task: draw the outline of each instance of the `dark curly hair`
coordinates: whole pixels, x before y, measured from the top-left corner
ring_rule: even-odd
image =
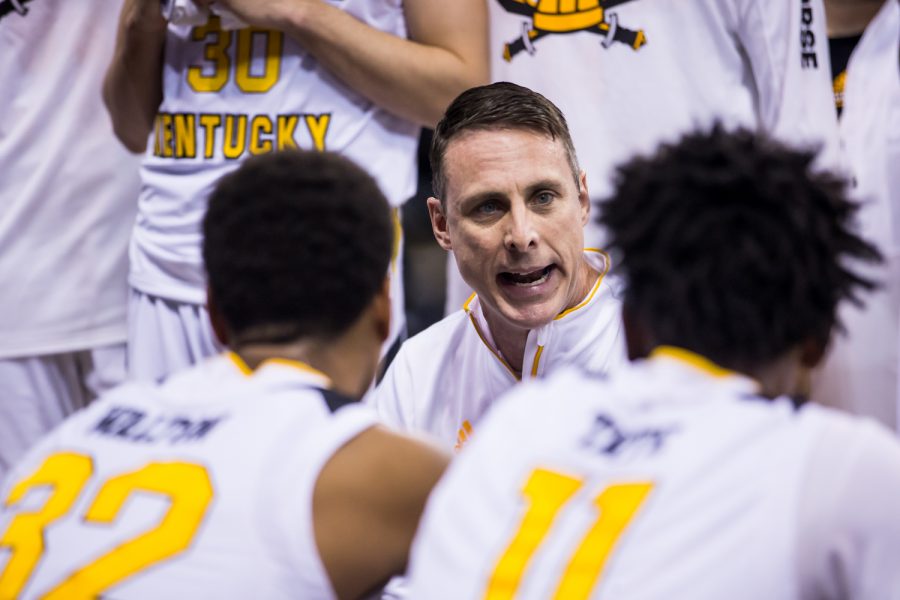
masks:
[[[433,188],[435,195],[443,201],[446,190],[446,183],[443,160],[448,146],[452,139],[465,131],[495,129],[523,129],[546,135],[552,139],[562,141],[573,176],[578,187],[579,166],[567,123],[559,108],[544,96],[525,87],[507,82],[498,82],[473,88],[462,93],[450,104],[441,120],[435,128],[429,157],[433,175]]]
[[[614,195],[601,205],[599,221],[610,232],[610,248],[618,257],[627,286],[624,303],[627,311],[647,329],[655,344],[685,347],[729,368],[762,366],[810,338],[824,345],[837,323],[836,307],[844,298],[860,304],[858,291],[872,289],[875,284],[850,268],[853,261],[879,262],[879,252],[852,230],[856,206],[847,198],[845,182],[832,174],[812,172],[814,152],[793,150],[766,137],[744,130],[729,132],[717,124],[710,131],[688,134],[676,143],[663,145],[653,156],[634,158],[617,169]]]
[[[216,183],[203,224],[203,254],[210,286],[218,307],[236,341],[281,343],[308,336],[334,336],[354,323],[384,283],[392,251],[393,229],[389,206],[373,178],[348,159],[332,153],[288,151],[251,158]]]

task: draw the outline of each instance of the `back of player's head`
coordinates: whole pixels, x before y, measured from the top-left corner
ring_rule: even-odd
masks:
[[[392,251],[393,229],[389,206],[374,180],[348,159],[329,153],[292,151],[254,157],[220,180],[211,196],[203,227],[203,256],[215,305],[236,341],[284,342],[307,336],[326,337],[337,335],[354,323],[384,284]]]
[[[561,141],[565,148],[573,175],[577,183],[579,170],[576,154],[566,120],[559,108],[544,96],[527,88],[508,82],[499,82],[469,89],[458,96],[450,105],[435,129],[430,150],[430,161],[433,174],[433,189],[437,197],[444,199],[446,184],[443,160],[449,144],[453,138],[467,131],[497,129],[523,129],[546,135],[552,139]]]
[[[626,283],[625,310],[644,327],[653,344],[685,347],[730,368],[766,365],[806,341],[824,345],[835,325],[837,304],[845,298],[858,302],[857,292],[874,286],[848,266],[853,260],[878,261],[878,252],[853,232],[851,224],[856,208],[846,197],[844,181],[830,174],[812,172],[813,152],[792,150],[772,140],[746,131],[729,133],[718,125],[709,132],[689,134],[674,144],[663,145],[653,156],[635,158],[618,168],[614,196],[602,204],[600,220],[610,234],[610,249],[619,254]]]

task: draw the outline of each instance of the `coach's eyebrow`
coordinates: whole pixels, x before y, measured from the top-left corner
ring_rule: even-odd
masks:
[[[526,197],[530,197],[539,192],[547,190],[561,194],[564,189],[564,183],[556,179],[544,179],[529,185],[526,189],[525,187]]]
[[[486,191],[473,194],[462,199],[460,203],[461,212],[465,212],[487,201],[495,201],[503,203],[507,203],[508,199],[506,195],[500,192],[494,191]]]

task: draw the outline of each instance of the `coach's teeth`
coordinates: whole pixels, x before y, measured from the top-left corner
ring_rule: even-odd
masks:
[[[513,284],[525,286],[530,285],[534,285],[542,283],[546,280],[549,275],[551,267],[548,267],[531,272],[522,274],[518,273],[506,273],[505,276]]]

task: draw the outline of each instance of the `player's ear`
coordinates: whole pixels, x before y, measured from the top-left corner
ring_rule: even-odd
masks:
[[[380,337],[380,343],[382,343],[388,338],[390,331],[392,309],[390,289],[390,275],[384,279],[383,285],[374,298],[372,308],[374,321],[377,332]]]
[[[217,340],[226,347],[229,343],[228,328],[226,322],[219,309],[212,289],[207,283],[207,302],[206,307],[210,318],[211,326]]]
[[[439,199],[434,197],[429,197],[427,201],[427,206],[434,236],[439,245],[444,249],[448,251],[452,250],[452,246],[449,234],[445,203]]]
[[[581,220],[582,226],[586,226],[590,217],[591,203],[586,178],[586,172],[582,170],[579,174],[578,181],[579,188],[578,191],[578,197],[581,209]]]
[[[829,340],[811,337],[803,341],[800,345],[800,362],[802,366],[811,369],[817,366],[823,359],[827,350]]]

